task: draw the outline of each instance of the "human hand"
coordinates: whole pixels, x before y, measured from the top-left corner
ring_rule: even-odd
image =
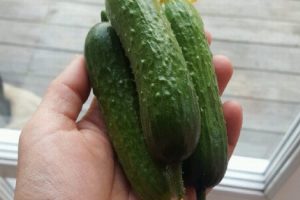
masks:
[[[113,150],[105,132],[105,126],[97,105],[96,101],[93,102],[87,113],[80,121],[76,122],[78,116],[84,103],[88,97],[90,89],[84,58],[80,55],[67,67],[65,71],[54,80],[50,85],[38,109],[31,119],[24,128],[20,137],[19,146],[19,157],[17,175],[17,181],[15,193],[15,200],[63,199],[114,200],[137,199],[124,176],[114,155]],[[240,105],[236,102],[230,101],[223,105],[224,114],[227,123],[228,141],[228,154],[231,155],[238,139],[242,121],[242,113]],[[214,61],[220,93],[222,94],[232,74],[232,67],[229,60],[223,56],[215,56]],[[195,194],[189,189],[186,197],[190,200],[195,199]]]

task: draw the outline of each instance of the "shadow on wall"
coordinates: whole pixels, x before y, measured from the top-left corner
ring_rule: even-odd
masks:
[[[0,75],[0,127],[2,127],[7,124],[10,120],[11,116],[11,105],[9,100],[5,97],[4,92],[4,90],[2,78]]]
[[[14,86],[3,82],[0,75],[0,128],[16,129],[20,130],[29,119],[34,112],[41,101],[40,97],[29,91]]]

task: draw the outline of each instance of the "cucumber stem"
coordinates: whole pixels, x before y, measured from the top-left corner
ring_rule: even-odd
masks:
[[[168,179],[169,184],[171,188],[170,188],[172,193],[175,195],[176,199],[181,200],[183,199],[185,191],[183,182],[182,173],[182,164],[180,163],[175,163],[177,164],[168,165],[166,168],[166,175]]]
[[[206,199],[206,195],[205,190],[196,190],[196,192],[197,200],[205,200]]]
[[[167,2],[168,1],[170,0],[158,0],[159,5],[160,4],[163,4]],[[192,4],[193,3],[197,2],[197,0],[185,0],[188,2]]]
[[[108,16],[107,15],[106,11],[104,11],[102,10],[100,14],[101,22],[108,22],[109,20]]]

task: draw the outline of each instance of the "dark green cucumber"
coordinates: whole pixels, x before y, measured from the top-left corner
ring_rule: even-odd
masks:
[[[130,61],[134,74],[139,97],[140,113],[143,131],[150,152],[153,157],[158,160],[165,163],[173,163],[178,162],[186,158],[194,151],[199,137],[200,129],[200,113],[198,105],[198,100],[193,87],[182,52],[166,18],[160,11],[159,5],[156,0],[106,0],[106,10],[113,27],[116,31],[124,48],[126,54]]]
[[[223,177],[227,167],[227,140],[226,127],[220,98],[218,90],[217,82],[212,61],[212,55],[210,51],[208,43],[206,39],[202,21],[197,11],[191,3],[186,0],[167,0],[162,4],[162,8],[170,23],[173,31],[182,50],[199,99],[199,105],[201,113],[201,136],[197,148],[190,158],[184,162],[184,180],[189,185],[194,185],[199,190],[204,190],[217,184]]]
[[[109,136],[116,153],[119,161],[133,189],[142,200],[161,200],[180,199],[183,193],[183,186],[181,166],[179,165],[168,166],[156,163],[152,158],[149,153],[142,133],[138,110],[138,99],[132,73],[127,59],[125,56],[119,40],[113,29],[109,23],[102,23],[94,26],[88,33],[85,44],[85,55],[88,72],[93,91],[99,102],[106,124]]]

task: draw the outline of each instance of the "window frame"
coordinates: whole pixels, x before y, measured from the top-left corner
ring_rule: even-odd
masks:
[[[219,185],[215,187],[211,195],[210,196],[220,197],[232,200],[237,199],[252,200],[265,200],[274,198],[277,192],[285,183],[291,175],[291,174],[297,170],[300,165],[300,113],[292,124],[274,153],[270,160],[246,157],[233,155],[229,163],[227,172]],[[0,129],[0,197],[7,197],[9,193],[13,199],[13,190],[15,186],[15,182],[11,178],[16,178],[16,170],[18,154],[18,143],[21,130]]]

